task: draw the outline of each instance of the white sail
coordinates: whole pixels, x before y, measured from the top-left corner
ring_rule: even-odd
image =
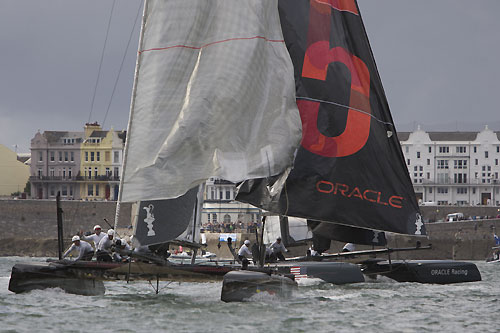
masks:
[[[301,139],[301,123],[295,100],[295,88],[292,63],[283,41],[276,0],[197,0],[146,1],[127,139],[121,201],[151,200],[177,197],[213,175],[234,182],[278,174],[292,164],[294,153]]]

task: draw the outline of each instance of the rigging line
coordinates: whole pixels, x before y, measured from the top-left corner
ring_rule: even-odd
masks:
[[[371,117],[375,120],[383,124],[388,125],[394,127],[393,123],[382,121],[384,120],[379,119],[372,114],[363,110],[355,108],[342,104],[330,101],[323,100],[311,98],[309,97],[303,97],[297,96],[296,99],[307,100],[317,102],[330,104],[338,106],[347,108],[351,110],[359,112],[367,115]]]
[[[101,55],[99,67],[93,94],[90,112],[89,113],[88,123],[90,123],[91,119],[91,117],[94,105],[97,88],[100,76],[105,50],[109,33],[112,16],[114,9],[116,0],[113,0],[111,11],[109,16],[106,34],[104,43]]]
[[[131,40],[139,17],[141,12],[141,8],[143,7],[143,2],[141,1],[138,9],[133,27],[130,33],[126,48],[120,65],[117,77],[115,81],[113,89],[104,118],[103,122],[102,123],[102,128],[104,128],[104,126],[114,95],[120,76],[121,75],[123,66]]]

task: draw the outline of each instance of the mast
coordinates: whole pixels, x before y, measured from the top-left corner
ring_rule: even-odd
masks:
[[[141,25],[141,30],[138,49],[138,54],[136,62],[136,66],[134,76],[134,80],[130,108],[129,119],[128,123],[124,150],[122,162],[122,167],[119,188],[119,190],[116,208],[115,217],[114,229],[117,229],[120,212],[120,205],[122,200],[123,192],[124,177],[126,165],[130,135],[131,126],[133,119],[134,106],[136,97],[138,77],[140,62],[140,54],[139,52],[142,48],[143,42],[144,30],[146,19],[146,12],[148,4],[148,0],[145,0],[144,5],[143,13],[143,17]]]
[[[62,217],[63,211],[60,205],[60,192],[58,192],[56,198],[57,216],[57,220],[58,240],[58,256],[59,260],[61,260],[64,249],[63,238],[63,219]]]

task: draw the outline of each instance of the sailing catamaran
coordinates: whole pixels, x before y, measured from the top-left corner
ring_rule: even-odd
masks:
[[[424,237],[425,230],[393,122],[356,1],[352,0],[220,0],[188,2],[181,0],[162,1],[146,0],[144,10],[115,225],[120,221],[119,202],[140,202],[135,225],[136,246],[170,241],[182,234],[189,222],[199,216],[200,192],[198,186],[211,176],[242,183],[237,199],[280,215],[305,218],[318,235],[324,228],[337,235],[380,235],[381,230]],[[359,282],[360,267],[346,263],[316,263],[297,261],[292,268],[304,275],[335,271],[328,276],[353,276],[346,282]],[[434,262],[430,264],[421,261],[413,264],[403,263],[398,267],[411,267],[416,275],[438,269],[458,267],[457,271],[470,273],[448,280],[425,280],[438,283],[461,282],[480,279],[476,266],[453,262]],[[365,269],[374,274],[392,271],[393,262],[365,262]],[[383,243],[383,237],[372,237],[372,242]],[[284,273],[291,273],[292,265],[287,264]],[[235,279],[245,282],[244,272]],[[195,241],[196,227],[190,232]]]

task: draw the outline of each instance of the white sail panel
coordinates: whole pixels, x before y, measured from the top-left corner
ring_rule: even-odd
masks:
[[[295,88],[292,63],[284,43],[281,31],[276,0],[250,0],[240,1],[228,0],[196,1],[173,0],[169,1],[147,1],[137,64],[136,81],[127,136],[126,159],[123,176],[122,201],[151,200],[177,197],[213,175],[234,182],[278,174],[292,164],[294,153],[301,139],[301,123],[295,100]]]

